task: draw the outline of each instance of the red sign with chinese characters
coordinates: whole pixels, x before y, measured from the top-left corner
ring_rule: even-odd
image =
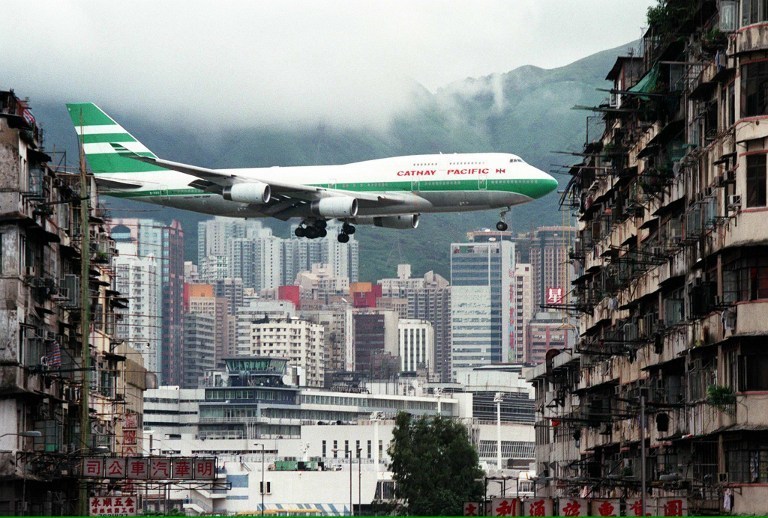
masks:
[[[550,498],[539,497],[541,498],[535,498],[523,501],[523,516],[553,516],[553,500]]]
[[[520,503],[519,499],[513,498],[494,498],[491,502],[491,516],[518,516],[520,507],[519,506]]]
[[[102,497],[90,497],[89,503],[90,516],[132,516],[137,514],[136,503],[136,499],[131,496],[106,496]]]
[[[559,499],[559,516],[588,516],[588,509],[587,500],[583,499]]]

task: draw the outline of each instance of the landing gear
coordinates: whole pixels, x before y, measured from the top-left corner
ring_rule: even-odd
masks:
[[[356,229],[354,225],[352,225],[345,221],[342,225],[341,231],[338,235],[337,238],[340,243],[346,243],[350,240],[349,236],[355,233]]]
[[[507,207],[507,208],[501,211],[500,214],[500,220],[496,225],[496,229],[499,231],[503,231],[501,232],[508,230],[508,225],[505,220],[506,214],[510,211],[509,207]]]
[[[295,229],[294,234],[298,237],[305,237],[309,239],[314,239],[320,237],[327,237],[327,222],[324,220],[316,220],[310,224],[305,221]]]

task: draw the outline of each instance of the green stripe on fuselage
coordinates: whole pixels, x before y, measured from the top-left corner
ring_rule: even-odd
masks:
[[[359,183],[312,184],[311,187],[333,188],[355,192],[397,191],[406,192],[456,192],[460,191],[477,192],[509,192],[523,195],[532,198],[538,198],[552,191],[552,181],[546,180],[488,180],[484,188],[479,188],[478,180],[447,180],[443,181],[418,182],[418,186],[410,181],[375,182]],[[176,196],[188,196],[194,194],[206,194],[205,191],[189,188],[181,189],[128,191],[122,193],[109,193],[114,196],[130,198],[151,197],[163,196],[167,197]],[[143,164],[133,160],[128,161]],[[415,191],[414,187],[418,187]]]

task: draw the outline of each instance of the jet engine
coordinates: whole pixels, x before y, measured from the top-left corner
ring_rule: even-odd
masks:
[[[316,216],[331,218],[350,218],[356,216],[358,209],[358,202],[356,198],[343,196],[341,197],[333,197],[323,198],[312,202],[311,207],[311,213]]]
[[[239,183],[228,186],[223,189],[222,194],[223,198],[230,201],[240,202],[252,204],[265,204],[269,202],[271,198],[271,189],[269,185],[265,183],[255,182]]]
[[[414,229],[418,227],[420,215],[416,214],[411,215],[404,215],[373,217],[363,217],[355,218],[354,223],[362,225],[372,225],[385,228],[404,229]]]

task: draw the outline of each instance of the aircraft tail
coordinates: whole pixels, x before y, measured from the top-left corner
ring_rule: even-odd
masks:
[[[91,170],[97,177],[102,175],[139,173],[168,170],[157,166],[129,158],[119,152],[113,144],[120,144],[121,147],[141,156],[157,158],[154,154],[113,119],[93,103],[68,103],[67,108]]]

